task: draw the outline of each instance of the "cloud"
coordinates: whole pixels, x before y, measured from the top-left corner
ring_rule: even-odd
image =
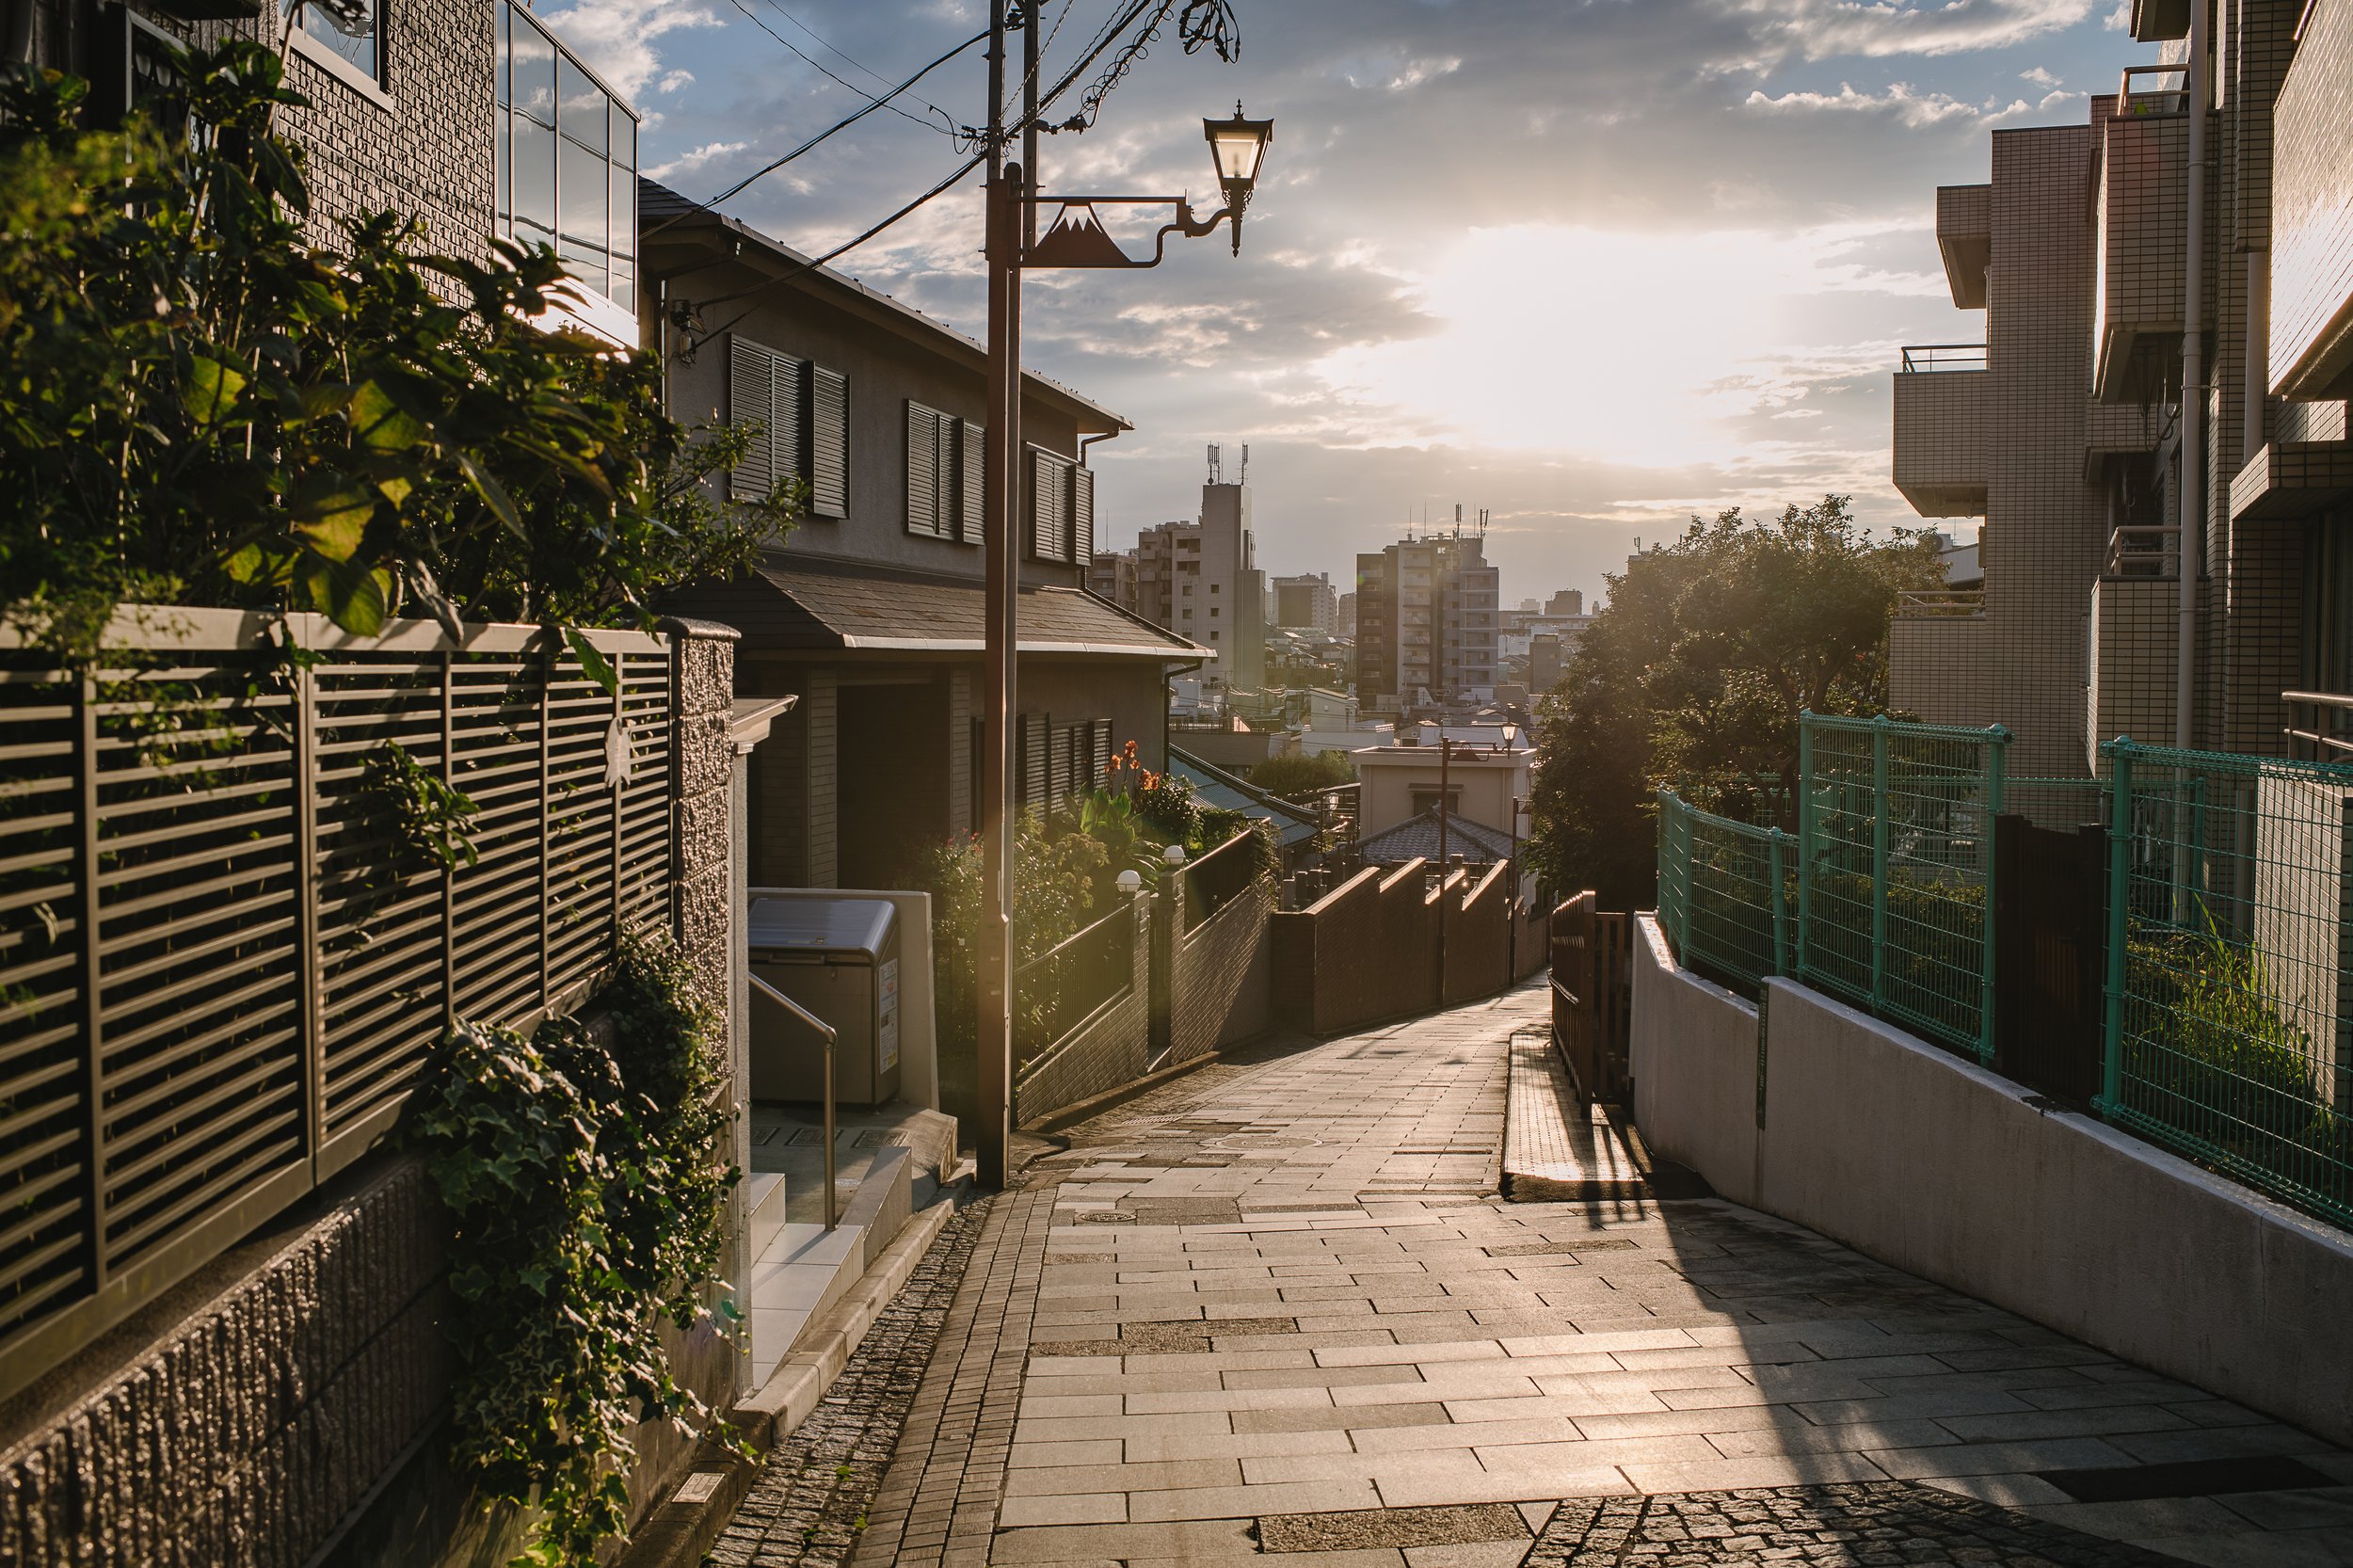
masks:
[[[657,165],[647,168],[644,172],[650,177],[659,180],[667,180],[678,174],[698,171],[715,159],[726,157],[746,150],[750,144],[744,141],[708,143]]]
[[[1922,93],[1909,84],[1898,82],[1880,94],[1860,93],[1844,82],[1836,94],[1796,90],[1775,97],[1753,89],[1743,106],[1751,110],[1779,114],[1832,112],[1887,115],[1907,127],[1923,127],[1954,120],[1977,121],[1982,112],[1978,107],[1941,92]]]
[[[1900,3],[1897,0],[1726,0],[1733,14],[1751,23],[1755,45],[1752,63],[1765,69],[1790,58],[1816,60],[1845,56],[1878,57],[1907,55],[1934,56],[2004,48],[2073,26],[2090,15],[2096,0],[1927,0],[1923,3]]]
[[[2057,88],[2060,85],[2060,78],[2044,68],[2039,66],[2018,73],[2022,79],[2047,88]]]
[[[664,36],[684,29],[712,28],[720,24],[719,17],[699,6],[669,0],[576,0],[571,8],[546,17],[563,40],[624,97],[636,99],[662,72],[662,61],[654,44]]]

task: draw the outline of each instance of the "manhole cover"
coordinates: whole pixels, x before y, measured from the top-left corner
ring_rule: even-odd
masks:
[[[1135,1223],[1136,1217],[1131,1213],[1119,1210],[1093,1210],[1078,1214],[1075,1218],[1077,1223],[1104,1224]]]
[[[1262,1149],[1289,1149],[1320,1146],[1322,1141],[1312,1136],[1282,1134],[1239,1132],[1209,1140],[1206,1146],[1241,1150]]]

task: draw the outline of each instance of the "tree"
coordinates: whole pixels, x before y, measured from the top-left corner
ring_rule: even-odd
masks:
[[[1273,757],[1252,768],[1247,780],[1260,791],[1296,802],[1311,802],[1324,791],[1356,780],[1356,769],[1345,752],[1334,750],[1318,753],[1291,752]]]
[[[1625,572],[1609,577],[1608,601],[1583,634],[1561,683],[1540,704],[1532,852],[1556,888],[1593,888],[1611,907],[1636,907],[1653,897],[1655,870],[1654,792],[1670,782],[1695,804],[1749,820],[1765,820],[1794,796],[1801,712],[1864,713],[1885,710],[1887,633],[1899,593],[1940,582],[1933,542],[1926,533],[1900,529],[1891,540],[1874,539],[1855,521],[1847,497],[1832,495],[1809,508],[1790,504],[1774,520],[1751,520],[1735,507],[1709,520],[1694,517],[1681,538],[1629,558]]]
[[[276,55],[247,41],[175,60],[176,79],[119,131],[81,125],[87,85],[56,73],[22,74],[0,90],[0,616],[62,659],[88,659],[119,603],[139,601],[322,611],[348,632],[371,633],[394,613],[575,625],[650,624],[649,600],[668,583],[739,568],[789,521],[792,496],[752,507],[717,501],[704,480],[730,461],[744,434],[701,439],[664,413],[650,357],[613,354],[531,325],[567,283],[553,251],[502,245],[490,265],[425,253],[419,223],[385,214],[350,222],[342,255],[305,244],[303,153],[276,132],[277,110],[297,103]],[[573,639],[591,673],[609,680],[602,657]]]

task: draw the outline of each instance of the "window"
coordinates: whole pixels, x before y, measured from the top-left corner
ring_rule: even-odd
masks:
[[[1222,584],[1214,583],[1210,584],[1210,593],[1215,594],[1220,591]]]
[[[1193,585],[1190,584],[1186,584],[1182,587],[1181,591],[1183,596],[1188,597],[1192,597],[1193,590]]]
[[[1417,815],[1434,809],[1438,804],[1440,792],[1436,785],[1417,785],[1409,787],[1410,808],[1413,814]],[[1449,786],[1446,792],[1449,816],[1459,815],[1462,786]]]
[[[379,0],[334,0],[330,3],[308,0],[296,10],[296,23],[309,40],[322,45],[370,81],[381,86],[385,80],[382,5]]]
[[[728,408],[729,424],[760,426],[744,459],[730,474],[730,493],[738,499],[764,499],[780,480],[804,476],[809,488],[808,512],[813,518],[839,519],[848,516],[849,396],[847,377],[836,371],[766,347],[738,334],[729,334]]]
[[[1033,446],[1030,450],[1028,510],[1030,553],[1033,559],[1067,563],[1088,561],[1093,555],[1094,476],[1091,471],[1060,455]]]
[[[1111,721],[1093,719],[1057,726],[1044,713],[1024,713],[1016,719],[1016,809],[1056,810],[1091,791],[1108,771],[1113,751]]]
[[[527,246],[553,245],[571,274],[588,288],[634,312],[636,306],[636,212],[637,118],[521,7],[504,0],[495,9],[494,205],[496,233]],[[305,13],[327,8],[313,3]]]
[[[980,543],[982,529],[984,427],[911,401],[906,404],[907,482],[907,532],[927,536],[970,543]]]
[[[1215,618],[1220,616],[1220,608],[1213,606],[1209,611],[1210,617]]]

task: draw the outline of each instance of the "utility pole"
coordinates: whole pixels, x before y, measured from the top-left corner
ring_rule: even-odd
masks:
[[[1010,925],[1013,902],[1013,726],[1017,708],[1016,647],[1018,555],[1015,521],[1020,458],[1018,249],[1022,234],[1021,168],[1004,164],[1003,104],[1008,0],[990,0],[985,243],[987,265],[988,401],[984,486],[986,640],[984,705],[986,741],[981,784],[984,902],[976,955],[978,973],[976,1178],[981,1187],[1000,1191],[1008,1181],[1011,1114],[1013,968]]]
[[[1450,742],[1444,732],[1444,721],[1441,717],[1438,736],[1441,754],[1441,773],[1438,805],[1439,919],[1437,934],[1437,951],[1438,1001],[1444,1005],[1446,980],[1446,921],[1449,868],[1449,828],[1450,814],[1449,769]]]

